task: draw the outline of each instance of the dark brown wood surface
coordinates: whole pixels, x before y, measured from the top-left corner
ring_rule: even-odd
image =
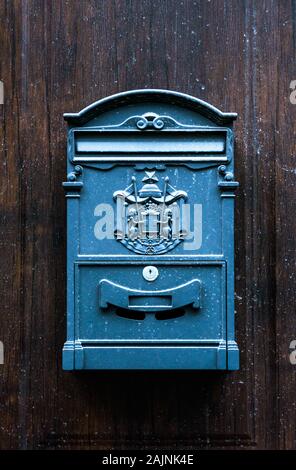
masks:
[[[295,377],[296,367],[289,363],[289,343],[296,338],[295,275],[296,225],[296,158],[295,139],[296,105],[289,103],[290,82],[296,79],[295,55],[296,39],[296,0],[202,0],[0,0],[0,78],[4,83],[5,101],[0,107],[1,288],[0,338],[5,345],[5,364],[0,366],[0,448],[40,449],[45,448],[79,449],[120,448],[296,448]],[[239,112],[236,125],[236,175],[241,184],[236,201],[236,325],[241,354],[241,371],[233,373],[191,372],[98,372],[68,373],[61,370],[61,351],[65,336],[65,203],[62,185],[66,170],[66,130],[61,113],[78,111],[95,100],[119,91],[145,87],[170,89],[188,93],[210,102],[222,110]]]

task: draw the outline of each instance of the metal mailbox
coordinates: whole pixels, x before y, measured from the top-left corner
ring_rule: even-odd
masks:
[[[171,91],[146,89],[120,93],[94,103],[78,113],[63,115],[68,124],[68,142],[67,181],[63,183],[67,200],[67,339],[63,351],[63,366],[65,370],[88,369],[217,369],[234,370],[239,368],[239,353],[234,334],[234,223],[233,219],[234,191],[238,185],[233,176],[234,157],[232,124],[237,114],[222,112],[205,102],[187,95]]]

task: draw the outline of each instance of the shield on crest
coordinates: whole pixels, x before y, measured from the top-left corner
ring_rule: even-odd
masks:
[[[117,207],[117,227],[115,233],[115,237],[130,250],[140,254],[162,254],[172,249],[184,239],[184,232],[180,226],[181,215],[181,203],[187,199],[187,193],[181,190],[177,190],[169,184],[169,177],[164,177],[162,190],[158,185],[159,179],[154,171],[146,171],[142,181],[143,185],[139,188],[136,179],[133,175],[131,184],[123,190],[114,192],[113,196],[116,201]]]

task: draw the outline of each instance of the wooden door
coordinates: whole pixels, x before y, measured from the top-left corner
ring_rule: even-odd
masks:
[[[1,296],[0,339],[4,344],[4,365],[0,365],[0,446],[4,449],[98,449],[175,448],[295,448],[295,367],[289,361],[289,344],[296,336],[295,295],[296,286],[295,265],[296,214],[295,199],[295,139],[296,105],[290,102],[290,82],[296,78],[295,61],[296,2],[288,0],[202,0],[0,0],[0,77],[4,85],[4,105],[0,104],[1,222]],[[236,111],[240,115],[236,125],[236,176],[240,183],[236,201],[236,325],[241,354],[240,372],[64,372],[61,367],[61,351],[65,338],[65,235],[65,201],[61,183],[65,177],[66,128],[61,113],[78,111],[95,100],[117,92],[137,88],[165,88],[191,94],[207,101],[224,111]]]

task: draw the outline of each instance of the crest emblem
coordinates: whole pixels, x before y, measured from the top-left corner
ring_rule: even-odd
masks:
[[[147,170],[139,188],[135,177],[132,177],[132,183],[125,189],[120,191],[116,191],[113,195],[117,205],[117,227],[115,231],[115,237],[129,249],[137,253],[149,255],[154,254],[162,254],[172,249],[184,239],[185,234],[180,225],[182,204],[187,198],[187,193],[181,190],[177,190],[169,184],[169,178],[165,177],[160,185],[159,180],[154,171],[149,172]]]

